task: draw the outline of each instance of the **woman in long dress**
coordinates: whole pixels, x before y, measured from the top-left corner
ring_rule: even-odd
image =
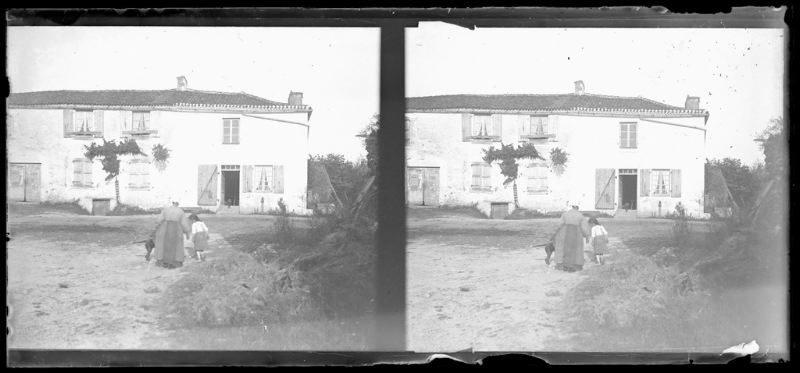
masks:
[[[584,240],[590,236],[591,232],[586,217],[578,211],[578,206],[572,206],[572,208],[561,215],[561,223],[555,235],[555,256],[556,268],[570,272],[582,269],[584,262]]]
[[[177,202],[173,202],[172,206],[168,206],[163,209],[158,219],[158,225],[155,237],[155,251],[156,265],[168,268],[174,268],[182,266],[184,259],[184,236],[188,239],[188,235],[191,231],[185,212],[179,207]]]

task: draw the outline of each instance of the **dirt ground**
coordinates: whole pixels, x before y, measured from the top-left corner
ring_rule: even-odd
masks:
[[[61,349],[154,349],[175,348],[175,341],[170,340],[168,331],[159,326],[164,310],[162,292],[188,271],[195,262],[187,260],[182,268],[171,270],[158,267],[144,260],[145,250],[143,244],[131,243],[146,237],[155,224],[156,216],[101,217],[32,210],[33,214],[15,211],[9,211],[7,257],[7,286],[8,323],[7,346],[12,348]],[[267,217],[226,218],[237,221],[229,224],[238,226],[240,230],[264,228]],[[221,235],[212,232],[208,260],[214,260],[214,252],[230,248]]]
[[[408,349],[421,352],[451,352],[464,350],[497,351],[549,351],[548,341],[569,337],[565,321],[554,312],[565,293],[589,275],[594,264],[587,263],[583,272],[569,273],[556,270],[545,264],[544,248],[531,248],[534,244],[545,243],[558,225],[558,219],[508,220],[492,220],[420,209],[410,209],[408,214],[407,285]],[[605,218],[604,223],[611,234],[607,263],[613,263],[615,254],[628,249],[620,239],[653,234],[668,234],[673,222],[665,220],[647,219],[631,221],[615,221]]]

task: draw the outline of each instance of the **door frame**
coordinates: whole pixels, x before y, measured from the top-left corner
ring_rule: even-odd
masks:
[[[419,169],[422,171],[420,176],[421,178],[421,186],[420,191],[422,194],[422,204],[416,204],[412,206],[434,206],[432,205],[426,205],[425,200],[426,170],[431,169],[436,169],[438,173],[437,178],[439,185],[437,189],[437,206],[441,205],[441,167],[439,166],[415,166],[407,165],[405,171],[405,187],[404,187],[406,199],[406,205],[411,206],[409,195],[410,195],[409,184],[409,169]]]
[[[10,175],[10,171],[12,166],[23,166],[22,168],[23,172],[22,177],[22,183],[23,199],[20,201],[13,201],[16,202],[41,202],[42,198],[41,194],[42,182],[42,163],[30,162],[8,162],[8,170],[7,179]],[[28,200],[28,167],[31,166],[38,166],[39,168],[38,172],[39,180],[38,198],[34,200]],[[11,187],[8,183],[6,187]],[[7,189],[7,194],[9,192]]]
[[[226,204],[227,194],[225,184],[226,179],[227,181],[227,174],[236,172],[236,179],[238,183],[238,190],[236,194],[237,196],[236,200],[237,204],[230,206],[241,207],[242,187],[242,182],[241,178],[243,174],[242,165],[226,164],[220,164],[220,176],[219,180],[220,186],[220,202],[219,207],[226,206],[228,205]]]
[[[628,210],[637,211],[640,203],[639,198],[639,190],[640,176],[637,168],[618,168],[617,171],[618,178],[617,187],[618,188],[617,192],[619,196],[617,209],[624,209],[623,200],[623,189],[622,184],[623,180],[622,176],[635,176],[634,191],[634,197],[636,208],[632,208]]]

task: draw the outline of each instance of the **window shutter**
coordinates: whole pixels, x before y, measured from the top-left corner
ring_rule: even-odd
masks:
[[[681,169],[674,169],[670,171],[671,191],[671,197],[681,197]]]
[[[650,196],[650,176],[651,170],[647,169],[640,169],[640,196],[645,197]]]
[[[284,171],[282,165],[273,166],[273,173],[274,193],[284,193]]]
[[[73,131],[73,110],[69,109],[65,109],[64,111],[63,109],[63,121],[64,137],[70,137],[70,136]]]
[[[245,165],[243,170],[244,188],[244,192],[248,192],[248,193],[253,191],[253,172],[254,166],[250,165]]]
[[[629,136],[630,140],[629,143],[629,147],[633,148],[637,148],[637,125],[635,124],[630,124],[629,127]]]
[[[161,120],[161,112],[159,111],[151,111],[149,115],[150,116],[148,126],[148,130],[157,130],[157,126],[160,124]]]
[[[468,141],[468,139],[471,135],[471,114],[467,113],[462,113],[462,141]]]
[[[103,137],[104,127],[104,119],[105,111],[103,110],[98,110],[94,111],[95,121],[94,131],[99,133],[94,137]]]
[[[497,138],[501,138],[502,136],[502,115],[496,114],[492,116],[492,136]]]

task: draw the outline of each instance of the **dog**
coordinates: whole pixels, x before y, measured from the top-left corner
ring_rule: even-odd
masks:
[[[532,246],[535,247],[539,247],[543,246],[547,255],[545,259],[545,264],[550,265],[552,255],[555,251],[554,241],[551,241],[545,244],[537,244]]]
[[[550,263],[551,257],[555,250],[555,247],[553,242],[552,241],[545,245],[545,249],[547,257],[546,256],[545,262],[548,266]]]
[[[150,238],[149,239],[133,242],[136,243],[144,243],[144,244],[146,251],[145,260],[149,263],[152,252],[155,247],[154,239]]]

